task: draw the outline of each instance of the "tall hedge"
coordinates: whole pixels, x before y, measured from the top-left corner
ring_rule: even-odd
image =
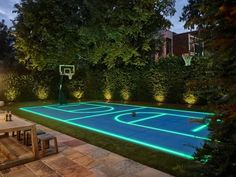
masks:
[[[212,86],[208,83],[201,86],[201,82],[209,79],[206,74],[209,70],[210,67],[205,65],[205,60],[197,58],[193,60],[193,65],[189,67],[184,67],[184,62],[181,57],[168,57],[150,65],[143,67],[129,67],[125,66],[118,68],[108,70],[106,67],[98,66],[84,65],[78,68],[72,80],[70,80],[66,77],[64,77],[64,85],[63,90],[67,99],[81,99],[98,100],[109,99],[116,100],[147,101],[152,102],[154,101],[170,103],[184,103],[183,97],[189,98],[191,103],[193,97],[206,98],[207,93],[206,90]],[[4,76],[1,75],[1,82],[4,88],[0,87],[0,94],[1,98],[6,100],[6,92],[10,89],[17,90],[17,96],[13,101],[24,101],[42,99],[57,99],[58,95],[59,83],[60,78],[59,73],[51,71],[43,72],[32,72],[32,71],[27,74],[9,73]],[[43,92],[47,92],[47,94],[43,94]]]

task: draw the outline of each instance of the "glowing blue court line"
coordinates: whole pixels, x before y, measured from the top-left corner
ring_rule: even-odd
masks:
[[[78,106],[83,104],[87,102],[80,102],[78,103],[71,103],[63,105],[58,105],[59,108],[63,108],[70,107]],[[51,105],[50,104],[50,106],[51,106]]]
[[[128,124],[132,124],[138,122],[144,121],[147,120],[152,119],[166,115],[166,114],[153,113],[155,114],[156,114],[156,115],[144,118],[131,121],[127,122]],[[152,113],[146,112],[137,112],[137,114],[154,114],[151,112]],[[131,113],[123,113],[125,114],[120,114],[119,117],[126,115],[130,115],[131,117]],[[134,119],[137,117],[132,117]]]
[[[24,108],[40,108],[44,106],[59,106],[59,104],[51,104],[49,105],[45,105],[37,106],[33,106],[21,107]],[[20,109],[21,109],[21,108],[20,107]]]
[[[161,114],[159,115],[152,116],[145,118],[141,119],[128,122],[128,124],[133,124],[139,122],[141,122],[147,120],[152,119],[163,116],[166,114]]]
[[[164,132],[167,133],[179,135],[183,136],[187,136],[188,137],[200,139],[207,140],[209,141],[211,139],[204,137],[202,137],[190,134],[183,133],[169,130],[158,128],[153,127],[149,126],[142,125],[138,124],[132,124],[132,126],[135,126],[144,128],[153,130],[158,131]],[[121,123],[130,125],[129,122],[125,122],[125,121],[119,119],[119,117],[122,117],[119,115],[115,117],[114,120],[116,120],[116,121]]]
[[[127,141],[144,146],[148,146],[147,147],[162,151],[173,155],[179,156],[183,158],[190,159],[195,159],[192,156],[187,154],[176,151],[174,151],[170,149],[155,145],[147,143],[134,139],[123,136],[108,132],[94,128],[86,126],[83,125],[70,122],[68,123],[82,128],[83,128],[87,129],[100,133],[114,137],[120,139]]]
[[[112,133],[101,130],[87,126],[86,126],[79,124],[75,123],[66,121],[52,116],[50,116],[33,111],[29,110],[25,108],[18,108],[21,110],[28,112],[45,117],[69,124],[86,129],[90,130],[103,134],[110,136],[127,141],[144,146],[158,150],[174,155],[184,158],[188,159],[192,159],[194,158],[190,155],[176,151],[174,151],[170,149],[159,146],[154,145],[130,138]]]
[[[205,124],[200,126],[196,128],[191,130],[193,132],[197,132],[203,129],[208,127],[209,123],[207,124]]]
[[[104,107],[94,107],[92,108],[84,108],[71,110],[69,111],[75,112],[82,111],[87,110],[85,111],[89,110],[100,109]],[[111,107],[111,108],[115,109],[112,107]]]
[[[84,104],[88,102],[79,102],[81,103],[70,103],[65,105],[57,104],[44,105],[38,106],[32,106],[22,107],[25,108],[38,108],[46,106],[51,106],[64,107],[76,106],[77,104],[77,106],[81,104],[82,103]]]
[[[36,111],[32,111],[26,108],[19,108],[19,109],[24,111],[27,112],[41,116],[48,118],[57,120],[61,120],[61,121],[65,122],[67,121],[63,121],[63,120],[53,116],[50,116],[46,114],[40,113]]]
[[[84,119],[88,118],[101,116],[106,115],[114,114],[130,111],[132,111],[144,109],[145,108],[134,108],[132,109],[124,110],[112,112],[100,114],[93,115],[81,117],[69,119],[66,120],[70,121]]]
[[[105,112],[109,112],[115,109],[113,108],[115,107],[109,106],[105,106],[101,105],[100,107],[98,104],[97,109],[100,108],[108,108],[107,110],[93,111],[94,112],[84,111],[80,111],[81,109],[70,110],[66,110],[61,108],[59,108],[48,106],[43,106],[43,107],[48,109],[57,110],[62,112],[75,113],[73,114],[78,113],[96,113]],[[82,108],[83,110],[88,109],[92,109],[90,108]],[[87,105],[86,103],[85,105]],[[95,109],[94,107],[93,109]]]
[[[133,105],[133,104],[126,105],[128,104],[115,103],[109,102],[110,103],[104,102],[95,102],[95,103],[110,104],[118,105],[129,106],[134,106],[138,107],[151,108],[162,110],[174,111],[183,112],[190,113],[194,113],[208,115],[215,115],[214,113],[204,112],[191,111],[183,110],[168,108],[161,108],[150,106],[146,107],[148,106]]]
[[[97,110],[93,111],[95,110],[90,111],[86,111],[86,108],[85,110],[84,108],[85,111],[81,111],[81,109],[70,111],[73,113],[99,113],[110,112],[114,110],[114,107],[106,107],[110,109],[103,110],[99,110],[95,111]],[[92,110],[90,109],[88,108],[88,110]],[[100,109],[102,108],[101,106]],[[99,109],[98,107],[97,109]]]
[[[203,117],[201,117],[189,116],[178,114],[165,113],[163,114],[168,115],[182,118],[194,119],[198,119],[202,120],[203,119],[207,119]],[[159,113],[161,114],[160,111]]]
[[[166,113],[156,112],[159,114],[164,114],[178,117],[183,118],[198,119],[205,119],[201,117],[189,116],[178,114]],[[50,109],[53,109],[65,112],[72,113],[88,113],[90,112],[85,111],[87,112],[80,112],[82,111],[77,112],[77,110],[66,110],[58,108],[47,106],[43,106]],[[83,105],[88,105],[105,107],[109,107],[110,106],[106,106],[97,104],[83,103]],[[99,111],[95,111],[90,113],[92,113],[107,112],[114,110],[114,108],[112,107],[110,107],[111,110]],[[150,107],[140,106],[136,106],[139,108],[148,108]],[[95,117],[98,115],[93,115],[90,117]],[[124,105],[122,106],[126,106],[128,105]],[[66,106],[69,107],[69,106],[70,105]],[[75,119],[77,118],[72,118]],[[134,107],[133,105],[132,107]],[[79,117],[78,119],[80,119]]]

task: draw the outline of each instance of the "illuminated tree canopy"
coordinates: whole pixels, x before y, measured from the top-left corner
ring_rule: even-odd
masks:
[[[185,27],[188,28],[193,29],[197,28],[200,32],[202,37],[207,45],[207,49],[213,54],[214,62],[219,64],[222,68],[224,74],[232,74],[232,73],[236,74],[235,65],[236,67],[236,44],[235,46],[236,40],[235,36],[236,32],[236,2],[231,0],[219,0],[215,1],[209,0],[188,0],[188,5],[185,6],[183,10],[182,16],[180,19],[185,22]]]
[[[129,65],[142,66],[149,62],[155,47],[161,40],[154,40],[153,37],[158,31],[170,27],[170,21],[166,19],[166,16],[173,15],[175,11],[174,6],[175,0],[99,0],[89,0],[85,1],[81,0],[73,0],[69,1],[61,0],[22,0],[20,4],[16,5],[15,11],[18,15],[15,20],[14,31],[16,38],[16,42],[15,46],[18,52],[17,56],[20,62],[25,64],[28,68],[40,70],[47,69],[54,69],[60,64],[75,64],[80,60],[85,60],[92,64],[101,64],[111,68],[122,65]]]

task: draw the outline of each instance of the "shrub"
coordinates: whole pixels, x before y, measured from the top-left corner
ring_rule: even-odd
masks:
[[[152,87],[152,91],[154,99],[158,102],[164,102],[168,91],[167,80],[167,79],[160,71],[156,70],[154,70],[152,75],[150,79]]]
[[[19,96],[21,92],[20,91],[19,80],[19,76],[17,74],[13,73],[10,73],[6,75],[3,81],[4,82],[3,86],[4,85],[3,89],[5,98],[6,100],[12,102],[12,101],[16,101],[16,100]]]
[[[206,141],[203,147],[197,151],[195,155],[195,159],[201,162],[202,167],[197,169],[200,171],[200,177],[231,177],[235,176],[236,172],[236,133],[236,106],[234,105],[230,106],[221,106],[216,116],[212,118],[209,126],[210,134],[211,141]]]
[[[112,93],[110,89],[109,88],[105,88],[103,94],[104,94],[104,98],[107,100],[111,100],[112,98]]]
[[[5,96],[7,100],[8,101],[12,102],[15,101],[20,94],[20,91],[17,89],[19,88],[10,87],[6,88],[6,89],[4,93]]]
[[[75,98],[79,100],[83,97],[84,93],[84,91],[80,90],[76,90],[78,91],[73,91],[72,94],[74,97]]]
[[[165,97],[166,97],[165,93],[162,91],[157,91],[159,92],[155,92],[154,97],[154,98],[156,101],[161,103],[165,101]]]
[[[196,98],[198,97],[191,92],[190,91],[186,92],[183,96],[183,98],[186,103],[191,105],[196,104],[198,99]]]
[[[49,95],[49,87],[41,85],[37,85],[35,89],[34,88],[35,95],[38,99],[43,100],[44,100],[48,99]]]
[[[76,99],[80,100],[84,95],[84,82],[82,80],[78,80],[74,79],[68,82],[70,83],[67,84],[67,88],[71,96]]]
[[[123,88],[120,92],[121,96],[124,101],[128,101],[130,99],[131,95],[131,94],[128,87]]]

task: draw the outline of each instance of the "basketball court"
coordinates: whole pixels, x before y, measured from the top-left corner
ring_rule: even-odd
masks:
[[[21,110],[41,116],[42,119],[52,119],[103,134],[141,145],[175,155],[191,160],[196,148],[202,146],[205,141],[209,141],[208,136],[208,131],[207,127],[210,119],[206,117],[215,115],[212,113],[190,111],[152,107],[124,104],[101,102],[80,102],[78,103],[73,103],[61,105],[58,104],[54,105],[28,107],[20,108]]]

